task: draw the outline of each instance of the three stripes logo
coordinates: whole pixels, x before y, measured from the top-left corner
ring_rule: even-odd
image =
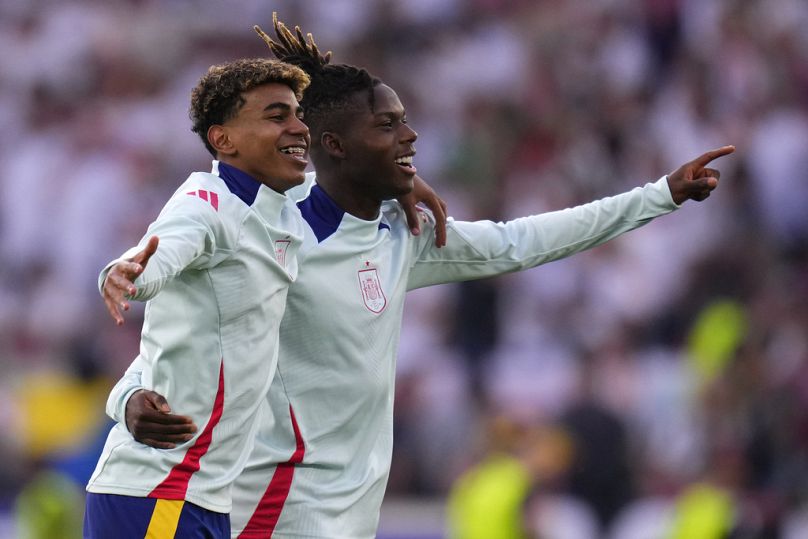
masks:
[[[219,198],[216,192],[199,189],[198,191],[192,191],[185,194],[192,196],[196,196],[210,203],[213,208],[218,211]]]

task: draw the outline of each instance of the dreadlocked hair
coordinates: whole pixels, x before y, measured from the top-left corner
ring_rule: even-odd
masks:
[[[295,26],[294,34],[277,17],[277,13],[273,11],[273,24],[277,42],[256,25],[254,29],[266,43],[274,55],[281,61],[298,66],[310,76],[311,83],[304,92],[301,104],[305,112],[305,121],[311,132],[313,139],[318,139],[324,130],[332,129],[342,124],[343,114],[351,106],[351,99],[357,92],[366,91],[370,111],[374,110],[375,103],[373,89],[383,82],[364,69],[345,64],[330,64],[331,50],[323,56],[315,43],[311,33],[307,34],[308,41],[299,26]]]
[[[290,87],[298,100],[302,99],[302,94],[310,82],[310,77],[300,67],[275,60],[262,59],[243,59],[211,66],[192,91],[189,115],[192,121],[192,131],[198,134],[211,154],[215,157],[216,152],[207,139],[208,130],[214,125],[220,125],[236,116],[241,108],[246,102],[242,94],[256,87],[271,83],[279,83]]]

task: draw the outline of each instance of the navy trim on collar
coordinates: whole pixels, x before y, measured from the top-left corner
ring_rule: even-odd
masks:
[[[319,244],[336,232],[339,227],[346,212],[337,205],[318,184],[315,183],[310,190],[309,195],[304,199],[297,203],[297,205],[302,215],[314,232]],[[390,230],[390,226],[386,223],[380,221],[378,226],[379,230]]]
[[[337,230],[345,213],[325,192],[319,185],[315,184],[311,189],[308,197],[296,204],[300,210],[303,217],[312,229],[319,243],[325,240]]]
[[[261,183],[250,175],[235,167],[219,161],[218,164],[218,173],[231,192],[239,198],[249,206],[253,204],[257,196]]]

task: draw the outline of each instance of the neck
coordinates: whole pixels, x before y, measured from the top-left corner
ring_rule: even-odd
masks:
[[[317,183],[336,204],[344,211],[362,220],[373,220],[378,217],[382,201],[371,196],[366,193],[360,193],[351,188],[351,183],[340,179],[334,176],[327,174],[321,175],[318,171],[317,178]]]
[[[255,181],[262,184],[279,193],[283,194],[291,187],[284,182],[278,181],[272,178],[266,178],[260,177],[249,171],[247,167],[242,163],[227,156],[221,157],[217,156],[217,160],[220,162],[235,168]]]

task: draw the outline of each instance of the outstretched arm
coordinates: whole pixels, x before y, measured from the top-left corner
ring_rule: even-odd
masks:
[[[409,228],[414,235],[419,235],[421,228],[421,218],[417,206],[418,203],[422,203],[433,213],[435,220],[435,246],[439,248],[445,246],[446,242],[446,228],[447,208],[446,204],[428,184],[422,179],[416,175],[414,179],[414,185],[413,189],[409,194],[401,196],[397,199],[401,204],[406,216]]]
[[[408,289],[436,284],[477,279],[525,269],[563,258],[601,244],[675,210],[687,199],[704,200],[718,184],[719,171],[705,167],[712,160],[735,150],[731,145],[704,154],[657,181],[621,194],[572,208],[515,219],[506,223],[496,223],[488,221],[460,222],[449,219],[447,227],[447,246],[439,250],[422,240],[417,242],[418,254],[409,276]]]
[[[120,310],[128,311],[130,307],[127,297],[135,296],[137,290],[134,284],[135,280],[143,271],[152,255],[156,252],[160,238],[156,236],[152,236],[144,249],[136,253],[133,257],[122,260],[114,264],[106,275],[102,288],[102,295],[110,315],[119,326],[125,322]]]

